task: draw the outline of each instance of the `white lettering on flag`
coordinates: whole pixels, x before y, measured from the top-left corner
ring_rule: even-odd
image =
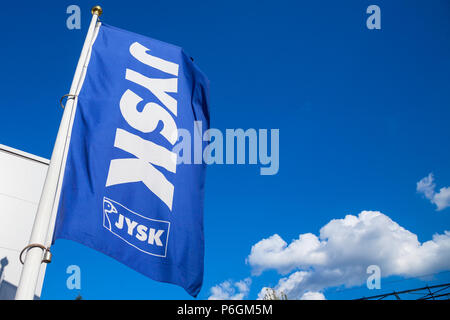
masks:
[[[167,93],[177,93],[177,78],[161,79],[155,79],[149,78],[137,72],[127,68],[126,73],[126,79],[138,84],[147,89],[157,97],[176,117],[177,115],[177,101],[171,96]]]
[[[143,182],[145,186],[157,196],[172,210],[174,187],[166,178],[164,174],[152,165],[161,166],[171,173],[176,173],[177,154],[165,148],[119,128],[116,132],[114,146],[131,154],[137,158],[112,159],[110,163],[106,186],[137,182]],[[137,110],[137,105],[144,99],[127,88],[119,102],[121,114],[130,126],[139,131],[145,133],[154,132],[160,121],[164,124],[160,134],[174,146],[178,136],[178,130],[174,119],[165,109],[155,102],[150,102],[145,105],[141,112]],[[131,69],[126,69],[125,78],[149,90],[172,114],[177,115],[177,100],[167,93],[177,93],[178,78],[156,79],[149,78]],[[174,76],[178,76],[179,65],[148,54],[149,49],[136,42],[131,45],[129,49],[132,56],[142,63]],[[154,234],[155,230],[150,229],[148,241],[154,241],[158,244],[160,234]],[[142,238],[144,231],[142,228],[137,231]],[[128,225],[129,231],[134,229],[136,225]]]
[[[143,100],[143,99],[131,90],[127,90],[123,95],[120,101],[120,108],[123,116],[130,126],[142,132],[146,133],[154,131],[161,120],[163,124],[163,128],[159,133],[173,145],[177,141],[178,135],[177,125],[171,115],[163,108],[159,105],[151,102],[146,104],[141,113],[137,109],[137,104]]]
[[[169,74],[179,77],[178,76],[179,65],[175,63],[167,61],[163,59],[147,54],[147,51],[151,50],[137,42],[134,42],[130,47],[130,52],[134,58],[135,58],[140,62]]]

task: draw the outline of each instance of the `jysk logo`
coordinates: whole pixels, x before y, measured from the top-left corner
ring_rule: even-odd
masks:
[[[108,198],[104,197],[103,202],[103,226],[112,233],[130,245],[143,252],[152,255],[162,257],[166,257],[167,251],[167,245],[169,236],[170,222],[166,221],[151,219],[140,215],[130,210],[121,204]]]
[[[135,41],[129,49],[131,55],[141,63],[144,72],[155,69],[170,75],[170,78],[150,78],[136,71],[126,68],[125,79],[146,88],[149,94],[146,98],[146,103],[141,112],[136,106],[145,99],[128,89],[124,92],[119,103],[121,113],[129,126],[142,133],[154,132],[162,121],[163,126],[159,133],[163,137],[173,146],[178,138],[178,129],[174,119],[177,115],[177,101],[171,94],[178,93],[178,77],[179,65],[148,54],[150,50],[139,43]],[[141,182],[152,192],[172,211],[174,186],[156,166],[161,167],[172,173],[176,173],[177,154],[164,147],[153,142],[142,138],[122,128],[117,128],[115,138],[114,147],[122,149],[135,157],[114,159],[110,162],[110,166],[106,183],[106,187],[121,184]]]

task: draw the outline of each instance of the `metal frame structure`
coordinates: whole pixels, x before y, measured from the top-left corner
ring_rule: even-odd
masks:
[[[446,283],[442,284],[407,290],[395,292],[395,291],[389,293],[377,295],[376,296],[364,297],[356,300],[381,300],[388,299],[394,297],[398,300],[450,300],[450,283]],[[411,295],[416,295],[415,299],[411,299]]]

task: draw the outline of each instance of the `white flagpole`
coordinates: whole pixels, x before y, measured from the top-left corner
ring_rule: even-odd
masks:
[[[43,245],[47,242],[48,234],[54,231],[48,229],[53,228],[52,221],[52,215],[53,205],[58,205],[59,199],[55,199],[57,192],[59,177],[64,174],[63,162],[65,157],[66,142],[71,124],[72,109],[74,108],[75,99],[68,99],[59,128],[44,186],[33,227],[29,243]],[[40,247],[31,247],[26,253],[25,260],[19,284],[15,298],[17,300],[33,300],[34,296],[44,252]],[[102,10],[99,6],[95,6],[92,10],[92,18],[76,69],[69,95],[75,95],[83,75],[83,70],[95,35],[94,33],[98,18],[102,14]]]

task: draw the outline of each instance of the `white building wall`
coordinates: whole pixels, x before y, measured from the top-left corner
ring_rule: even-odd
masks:
[[[0,144],[0,300],[9,299],[14,298],[16,288],[19,282],[22,266],[19,260],[19,256],[20,252],[28,243],[48,167],[50,161]],[[45,267],[44,263],[41,268],[41,273],[36,292],[36,296],[40,296],[44,277]]]

